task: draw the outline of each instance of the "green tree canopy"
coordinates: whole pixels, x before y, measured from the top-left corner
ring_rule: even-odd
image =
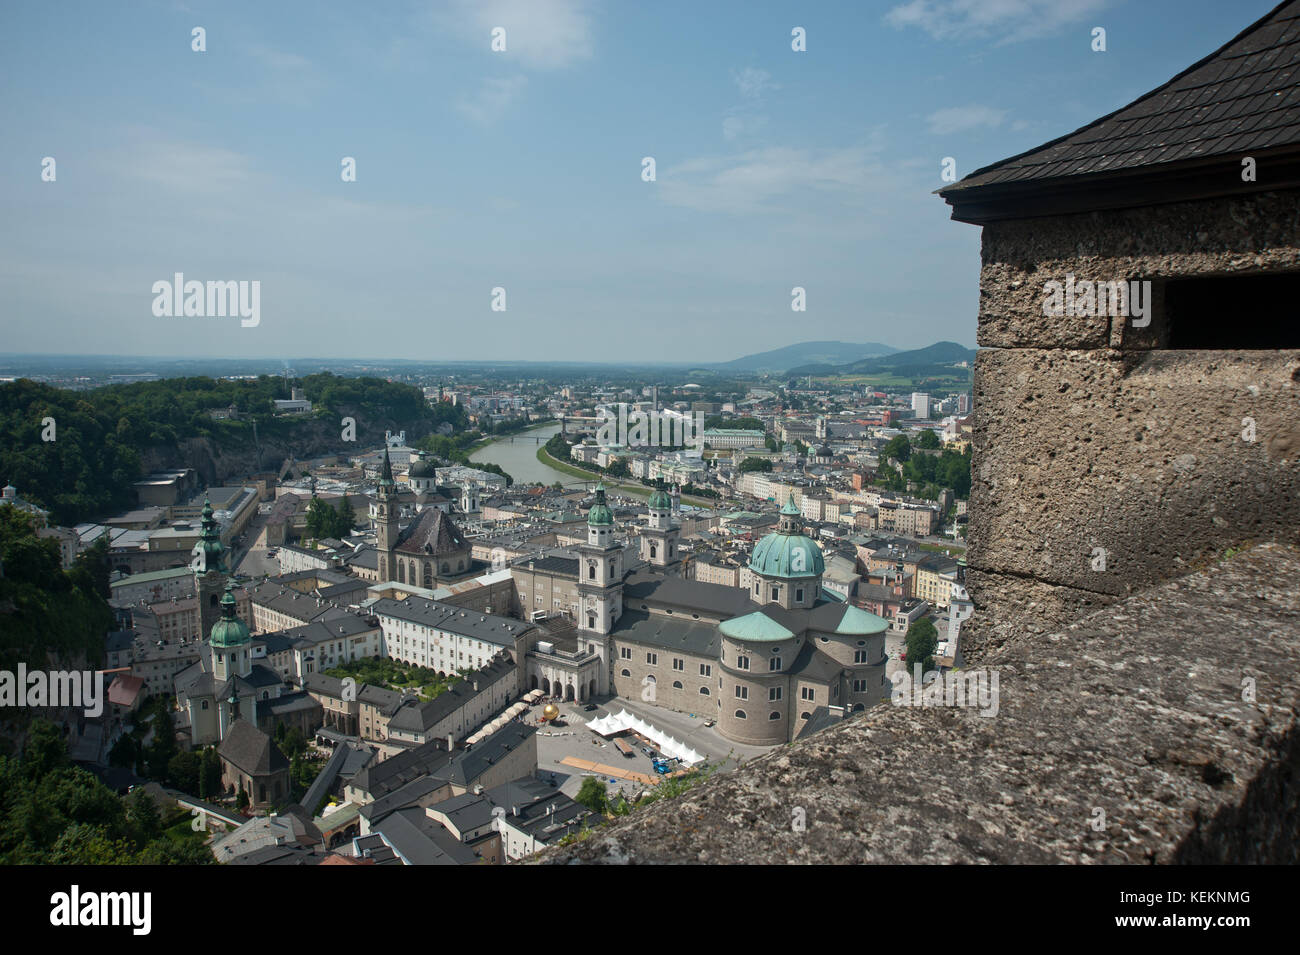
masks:
[[[934,668],[933,654],[937,646],[937,630],[932,620],[927,616],[919,619],[911,624],[907,632],[905,645],[906,653],[906,661],[909,671],[917,661],[921,663],[923,674]]]

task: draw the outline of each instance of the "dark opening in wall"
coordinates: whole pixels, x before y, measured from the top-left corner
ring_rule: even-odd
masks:
[[[1165,285],[1164,307],[1169,349],[1300,349],[1300,272],[1291,273],[1170,280]]]

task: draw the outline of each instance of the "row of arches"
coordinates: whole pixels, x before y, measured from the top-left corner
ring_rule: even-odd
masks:
[[[540,689],[545,695],[559,697],[569,702],[584,702],[588,699],[595,696],[597,692],[597,683],[593,678],[585,687],[579,686],[576,690],[574,684],[570,682],[563,682],[558,678],[553,681],[546,677],[540,677],[536,674],[532,674],[530,682],[530,689]]]

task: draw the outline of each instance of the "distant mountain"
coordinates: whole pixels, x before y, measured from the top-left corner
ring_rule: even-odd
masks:
[[[834,341],[801,342],[769,351],[749,355],[727,362],[714,364],[710,367],[720,370],[743,371],[760,371],[765,370],[782,372],[796,365],[811,364],[841,365],[873,357],[886,356],[896,353],[898,349],[879,343],[863,343],[859,344]]]
[[[786,373],[792,376],[838,374],[875,374],[891,372],[904,376],[918,377],[938,373],[946,367],[962,361],[974,362],[975,351],[950,341],[944,341],[919,349],[895,352],[881,357],[870,357],[847,364],[833,363],[816,363],[790,368]]]

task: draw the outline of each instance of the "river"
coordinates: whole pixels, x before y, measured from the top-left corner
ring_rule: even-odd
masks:
[[[576,483],[579,479],[543,464],[536,457],[539,447],[561,430],[558,423],[510,436],[505,436],[471,454],[471,462],[490,462],[498,465],[511,476],[516,484],[525,484],[535,482],[551,485],[558,481],[567,484]],[[541,438],[540,445],[534,438]]]

